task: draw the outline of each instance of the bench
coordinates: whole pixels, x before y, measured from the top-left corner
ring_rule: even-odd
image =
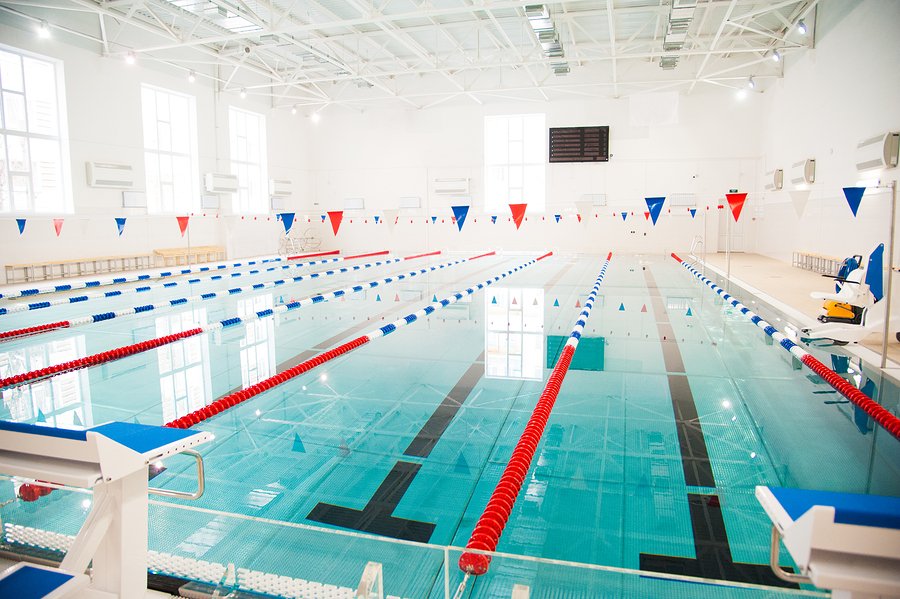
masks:
[[[800,251],[794,251],[792,258],[792,266],[801,268],[822,274],[831,275],[837,275],[837,274],[844,259],[810,252]]]
[[[152,267],[152,258],[150,254],[144,253],[134,254],[81,258],[29,263],[9,264],[5,265],[7,283],[24,282],[79,276],[102,273],[144,269]]]
[[[156,249],[152,252],[157,260],[157,264],[163,266],[173,266],[220,261],[225,259],[225,251],[223,247],[219,246],[196,246],[192,247]]]
[[[40,579],[42,584],[77,585],[89,564],[93,564],[90,590],[122,598],[143,597],[147,587],[148,492],[189,499],[197,499],[204,492],[202,457],[190,448],[213,439],[209,433],[123,422],[112,422],[84,430],[59,428],[0,420],[0,473],[64,485],[94,489],[91,511],[58,569],[45,570],[23,567],[6,571],[0,585],[17,583],[24,579]],[[148,464],[179,453],[189,453],[197,462],[198,489],[194,493],[148,488]],[[57,590],[53,597],[70,596]]]
[[[900,595],[900,497],[895,497],[757,486],[754,494],[773,523],[770,557],[770,566],[777,577],[788,582],[814,584],[819,588],[834,590],[834,597],[850,598],[893,597]],[[800,571],[800,575],[786,572],[779,565],[779,543],[782,539]]]

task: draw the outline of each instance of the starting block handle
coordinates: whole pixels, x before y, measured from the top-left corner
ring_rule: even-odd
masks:
[[[183,450],[179,453],[193,457],[195,461],[197,470],[197,489],[193,493],[152,487],[148,488],[148,492],[155,495],[191,500],[199,499],[203,494],[205,490],[205,475],[203,459],[200,453],[192,450]]]
[[[774,524],[772,528],[770,551],[770,559],[769,564],[772,571],[775,575],[779,579],[789,583],[800,584],[812,584],[811,579],[806,576],[785,571],[779,564],[779,557],[781,536]]]

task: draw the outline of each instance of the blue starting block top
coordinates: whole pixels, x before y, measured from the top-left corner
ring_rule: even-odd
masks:
[[[63,592],[65,585],[74,586],[78,581],[74,574],[46,567],[40,567],[28,564],[21,563],[6,572],[0,580],[0,597],[6,597],[20,599],[39,599],[49,596],[55,591]]]
[[[892,497],[858,494],[771,487],[769,490],[794,522],[814,506],[834,507],[835,511],[834,523],[883,528],[900,529],[900,497]]]

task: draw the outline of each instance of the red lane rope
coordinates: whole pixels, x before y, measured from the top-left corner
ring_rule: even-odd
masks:
[[[566,345],[526,426],[499,481],[473,531],[466,548],[494,552],[511,512],[517,496],[526,476],[543,433],[574,354],[575,348],[570,345]],[[459,567],[467,573],[479,576],[487,571],[491,557],[485,554],[463,553],[459,560]]]
[[[93,366],[139,353],[189,337],[197,335],[203,332],[203,328],[195,328],[189,330],[121,347],[62,363],[0,379],[0,388],[17,385],[57,375],[64,372]]]
[[[810,354],[807,354],[801,359],[802,363],[818,375],[842,395],[860,408],[895,438],[900,440],[900,419],[862,392]]]
[[[331,251],[327,251],[315,253],[308,254],[304,254],[286,257],[286,260],[292,260],[305,259],[309,258],[327,256],[340,254],[340,250],[333,250]]]
[[[435,252],[425,253],[421,254],[407,257],[404,258],[404,260],[410,260],[412,259],[425,257],[439,255],[443,252],[440,251],[433,251]]]
[[[390,253],[387,249],[382,251],[374,252],[356,255],[348,256],[344,256],[344,261],[349,260],[363,258],[385,255]]]
[[[208,405],[164,425],[173,428],[188,428],[240,403],[248,400],[268,390],[365,344],[371,341],[366,334],[339,346],[319,354],[295,366],[247,388],[222,397]]]
[[[70,322],[68,320],[51,323],[47,323],[23,328],[0,332],[0,339],[7,340],[30,335],[41,333],[52,330],[66,328],[70,326]]]

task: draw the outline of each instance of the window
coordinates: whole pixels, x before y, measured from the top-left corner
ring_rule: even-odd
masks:
[[[265,116],[231,107],[229,113],[232,173],[238,177],[238,191],[233,197],[233,213],[265,213],[269,211],[268,202],[266,151],[266,131]]]
[[[274,316],[248,321],[245,326],[245,336],[240,342],[240,353],[242,384],[244,389],[270,377],[275,374]],[[258,296],[238,301],[238,316],[242,318],[253,315],[261,311],[273,308],[274,300],[272,293]]]
[[[206,334],[200,334],[157,348],[162,404],[162,416],[164,422],[169,422],[207,405],[211,398],[211,385],[209,357],[209,342]],[[160,337],[207,325],[207,314],[205,308],[194,308],[177,314],[155,318],[156,335]]]
[[[545,209],[545,162],[546,134],[544,113],[526,115],[496,116],[485,117],[485,206],[486,212],[505,213],[509,210],[508,205],[526,203],[529,213],[542,213]]]
[[[485,294],[486,327],[485,344],[485,365],[487,378],[502,378],[536,380],[541,380],[543,375],[543,365],[544,291],[540,288],[499,288],[491,292]]]
[[[67,137],[61,62],[0,45],[0,212],[72,212],[73,208],[69,181]]]
[[[147,198],[148,211],[157,213],[174,212],[190,212],[199,208],[199,179],[197,143],[196,110],[194,97],[142,84],[142,101]]]

